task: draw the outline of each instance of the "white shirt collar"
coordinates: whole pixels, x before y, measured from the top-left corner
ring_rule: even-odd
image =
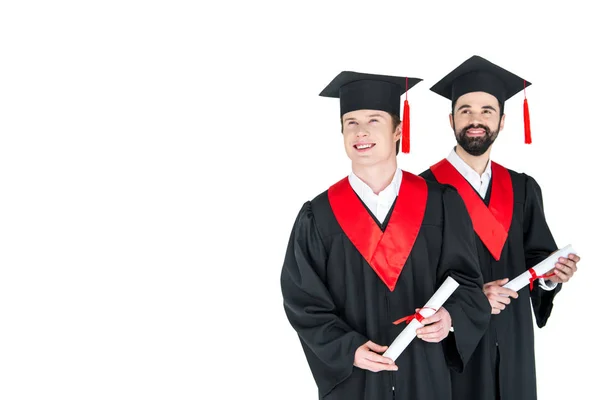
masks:
[[[477,190],[481,197],[485,197],[492,176],[491,165],[491,160],[489,160],[483,173],[481,176],[456,154],[455,148],[453,148],[447,158],[447,159],[462,176]]]
[[[384,221],[399,192],[402,180],[402,170],[398,168],[395,173],[391,183],[377,195],[373,191],[371,188],[352,172],[350,174],[348,178],[351,186],[356,193],[367,206],[371,212],[375,215],[380,222]]]

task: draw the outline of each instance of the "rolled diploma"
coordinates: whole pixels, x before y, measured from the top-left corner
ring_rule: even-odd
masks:
[[[419,312],[425,318],[429,317],[435,313],[446,301],[459,285],[454,279],[448,276],[444,282]],[[417,319],[413,319],[397,337],[382,356],[388,357],[395,361],[399,356],[416,336],[416,330],[423,326]]]
[[[553,253],[535,266],[533,268],[538,277],[543,275],[555,268],[555,265],[560,257],[568,258],[568,254],[577,254],[570,244]],[[520,290],[524,287],[529,285],[529,280],[531,276],[529,269],[507,283],[503,287],[516,291]]]

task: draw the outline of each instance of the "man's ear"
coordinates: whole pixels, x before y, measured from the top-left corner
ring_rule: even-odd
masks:
[[[395,142],[401,138],[402,130],[402,123],[400,122],[396,128],[394,132],[394,140]]]

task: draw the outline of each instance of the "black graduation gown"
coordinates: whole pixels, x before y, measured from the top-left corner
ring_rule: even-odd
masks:
[[[286,315],[297,333],[318,388],[319,398],[353,400],[397,399],[441,400],[452,399],[449,366],[461,371],[489,323],[491,308],[482,290],[482,279],[476,259],[475,237],[463,202],[452,187],[428,182],[428,193],[424,217],[414,244],[393,291],[386,286],[354,246],[336,219],[326,192],[303,205],[294,224],[281,273],[281,285]],[[428,343],[415,338],[397,360],[398,371],[371,372],[353,366],[355,350],[369,340],[381,345],[390,345],[407,324],[392,325],[398,318],[412,314],[426,303],[448,275],[461,284],[444,305],[450,314],[456,334],[453,339],[442,343]]]
[[[561,283],[553,291],[547,291],[541,288],[536,279],[531,293],[528,287],[520,289],[518,299],[511,299],[511,303],[499,315],[492,315],[489,328],[462,373],[451,373],[454,399],[494,400],[498,391],[502,400],[536,400],[536,382],[532,312],[532,307],[538,327],[542,328],[549,318],[553,305],[553,299],[560,289]],[[482,241],[477,236],[477,247],[482,274],[485,282],[506,278],[512,279],[534,266],[555,251],[557,247],[546,221],[543,208],[541,189],[533,178],[525,174],[508,170],[512,181],[514,202],[512,219],[507,239],[502,250],[499,261],[494,259]],[[430,169],[420,175],[426,179],[436,181],[434,174]],[[488,206],[491,196],[492,182],[491,181],[484,201]]]

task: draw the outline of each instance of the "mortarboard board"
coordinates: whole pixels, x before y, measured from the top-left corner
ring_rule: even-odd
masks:
[[[502,110],[505,101],[526,88],[531,83],[518,76],[479,56],[472,56],[430,88],[434,92],[452,101],[452,109],[458,98],[464,94],[479,91],[488,93],[496,97]],[[531,138],[528,103],[525,96],[524,105],[525,143],[531,143]]]
[[[320,96],[340,99],[340,117],[348,112],[365,109],[381,110],[400,117],[400,110],[401,96],[410,88],[418,83],[423,79],[361,73],[350,71],[342,71],[321,91]],[[408,99],[405,99],[402,123],[402,151],[407,154],[410,149],[410,124]]]

